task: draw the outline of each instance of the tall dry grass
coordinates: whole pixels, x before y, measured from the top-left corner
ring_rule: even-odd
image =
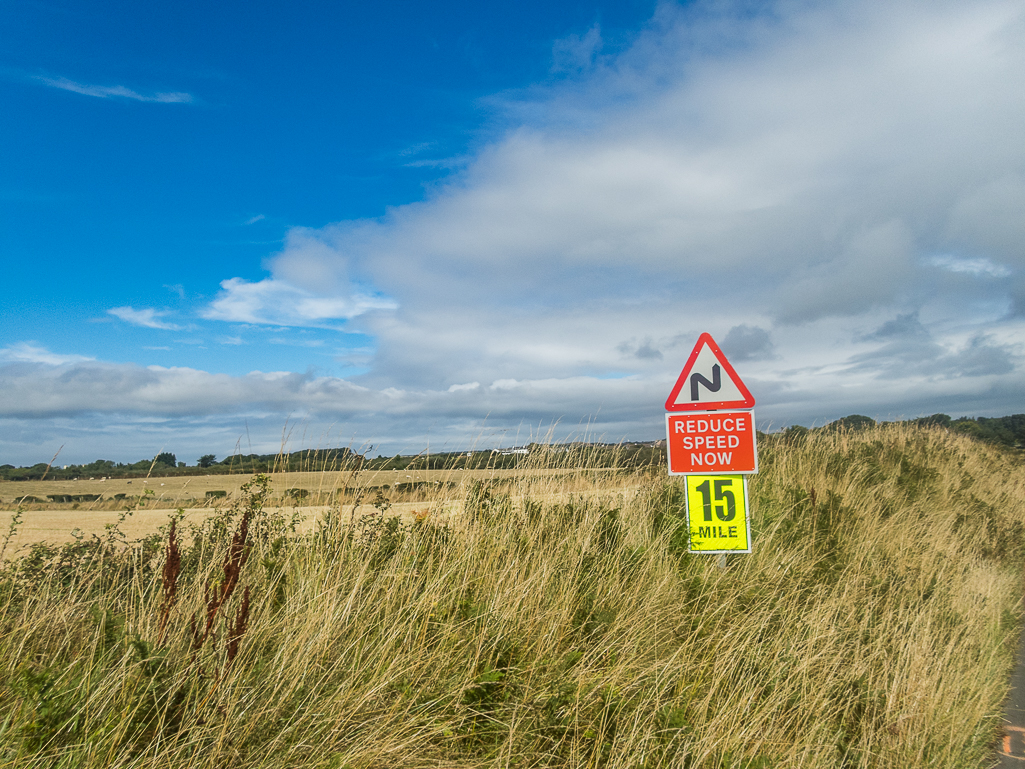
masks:
[[[750,481],[754,553],[717,559],[687,553],[682,488],[657,471],[644,476],[593,467],[572,475],[528,473],[502,486],[468,479],[461,514],[442,521],[429,499],[413,524],[393,518],[383,495],[370,516],[339,506],[309,535],[297,535],[294,522],[262,510],[267,486],[259,476],[233,506],[193,530],[125,546],[112,529],[105,540],[36,552],[6,568],[0,586],[0,763],[22,767],[761,767],[966,767],[987,765],[1018,628],[1025,535],[1025,476],[1019,458],[940,430],[886,426],[868,431],[763,439],[759,475]]]

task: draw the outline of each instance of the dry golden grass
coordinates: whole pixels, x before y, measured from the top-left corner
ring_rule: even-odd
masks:
[[[289,534],[288,522],[260,510],[259,483],[232,513],[210,517],[194,545],[183,544],[176,602],[159,646],[164,548],[43,550],[9,567],[0,583],[0,680],[0,760],[16,766],[135,767],[692,767],[760,769],[771,767],[983,767],[988,763],[1019,622],[1025,535],[1025,476],[1020,459],[942,431],[889,426],[855,434],[815,433],[801,444],[769,439],[760,446],[762,473],[751,481],[754,553],[727,559],[686,554],[679,484],[655,477],[589,471],[568,475],[521,473],[502,487],[459,482],[460,510],[447,512],[441,495],[424,501],[416,522],[400,526],[383,498],[366,517],[346,506],[331,508],[308,535]],[[240,586],[212,615],[220,643],[198,643],[192,620],[211,616],[211,597],[224,589],[233,552]],[[250,555],[242,566],[229,545],[248,509]]]

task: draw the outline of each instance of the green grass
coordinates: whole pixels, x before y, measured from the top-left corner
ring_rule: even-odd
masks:
[[[311,535],[296,535],[295,522],[263,511],[264,479],[257,477],[233,506],[169,543],[168,531],[139,543],[122,543],[114,526],[104,538],[36,549],[0,574],[0,766],[34,767],[691,767],[763,769],[770,767],[967,767],[988,765],[1019,624],[1025,533],[1025,477],[1019,457],[939,429],[886,426],[868,430],[763,439],[759,473],[751,482],[753,554],[718,558],[687,554],[681,487],[658,470],[636,474],[632,490],[615,469],[564,476],[536,474],[497,489],[477,480],[462,488],[464,512],[441,526],[428,515],[411,524],[392,517],[382,497],[377,514],[357,518],[348,507],[334,510]]]

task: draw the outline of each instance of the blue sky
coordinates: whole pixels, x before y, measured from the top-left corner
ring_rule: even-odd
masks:
[[[665,397],[699,333],[712,332],[756,396],[761,427],[820,423],[853,412],[885,419],[935,413],[994,415],[1022,412],[1025,268],[1025,6],[1020,2],[854,2],[443,4],[178,4],[171,6],[10,2],[0,12],[6,39],[0,57],[0,240],[5,286],[0,333],[0,462],[45,462],[62,443],[64,461],[133,460],[168,449],[191,463],[199,453],[278,449],[284,430],[292,447],[372,444],[376,454],[520,441],[555,424],[558,437],[582,432],[609,440],[659,438]]]

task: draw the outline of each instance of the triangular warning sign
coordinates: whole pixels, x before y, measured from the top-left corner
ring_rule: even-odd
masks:
[[[678,411],[711,410],[733,408],[754,408],[755,400],[709,333],[703,333],[699,338],[665,404],[666,411]]]

